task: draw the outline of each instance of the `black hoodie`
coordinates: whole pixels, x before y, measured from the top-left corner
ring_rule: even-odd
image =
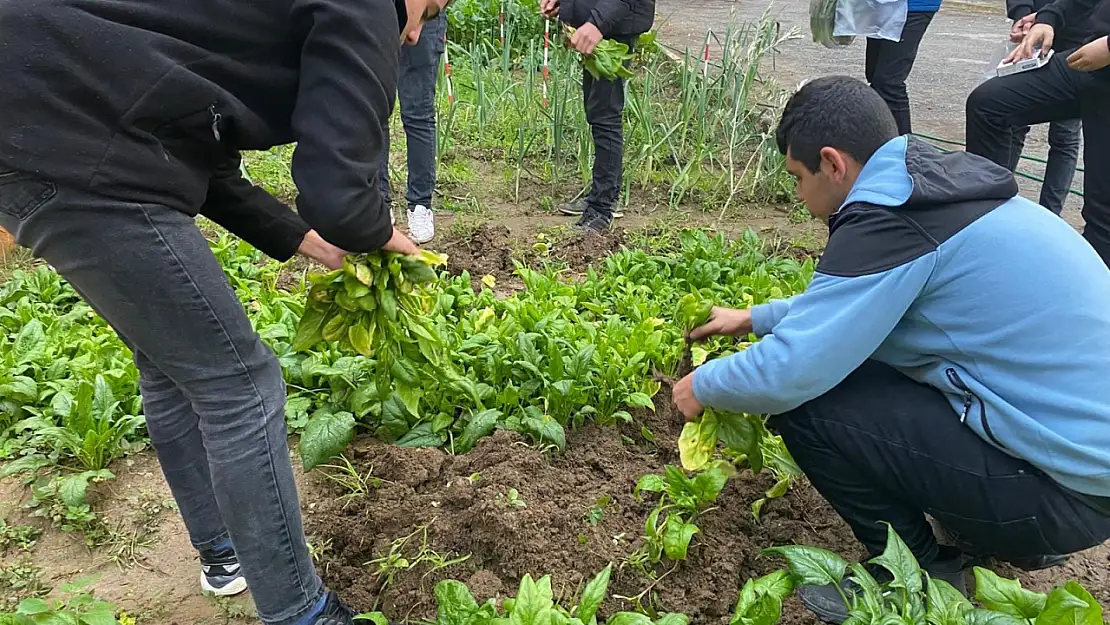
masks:
[[[649,31],[654,22],[655,12],[655,0],[562,0],[560,7],[560,20],[576,28],[588,22],[593,23],[605,37],[627,38],[640,35]]]
[[[353,252],[375,251],[387,242],[393,231],[378,185],[384,121],[391,113],[395,95],[400,30],[398,12],[405,3],[393,0],[21,0],[0,2],[0,166],[126,201],[157,203],[192,214],[203,213],[273,256],[290,256],[309,225],[334,244]],[[301,218],[238,176],[239,150],[263,149],[297,141],[291,172],[299,190],[297,206]]]
[[[1053,48],[1059,52],[1075,49],[1087,42],[1093,34],[1090,30],[1089,16],[1090,10],[1081,13],[1078,19],[1069,19],[1066,27],[1055,31]],[[1036,13],[1044,8],[1049,4],[1051,0],[1007,0],[1007,16],[1012,20],[1017,21],[1032,13]]]
[[[1067,29],[1072,29],[1086,34],[1085,40],[1080,43],[1085,43],[1110,34],[1110,0],[1055,0],[1045,6],[1037,12],[1036,22],[1051,25],[1057,38]]]

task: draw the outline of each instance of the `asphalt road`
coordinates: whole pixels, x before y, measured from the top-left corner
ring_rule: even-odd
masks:
[[[1005,38],[1008,31],[1002,0],[946,0],[924,37],[915,66],[908,81],[915,132],[962,142],[964,134],[964,108],[967,94],[985,78],[992,52]],[[801,0],[768,4],[765,0],[657,0],[657,26],[663,42],[678,49],[688,47],[700,51],[708,29],[723,33],[730,23],[758,21],[765,11],[780,22],[783,32],[793,29],[799,37],[783,44],[779,54],[764,68],[785,87],[813,77],[843,73],[863,78],[864,46],[860,39],[845,48],[827,49],[811,41],[809,27],[809,1]],[[1033,128],[1026,146],[1026,155],[1047,156],[1046,125]],[[1065,217],[1074,224],[1082,224],[1079,215],[1082,198],[1072,195],[1065,208]],[[1023,195],[1036,201],[1039,193],[1039,183],[1018,177]],[[1044,168],[1038,163],[1022,162],[1021,170],[1041,176]],[[1082,189],[1082,173],[1077,173],[1073,188]],[[717,47],[711,44],[711,57]]]

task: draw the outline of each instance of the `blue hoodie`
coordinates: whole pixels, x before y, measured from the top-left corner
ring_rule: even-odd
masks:
[[[907,12],[935,12],[939,11],[941,4],[941,0],[908,0],[907,7]]]
[[[1096,497],[1110,497],[1110,271],[1084,239],[1067,223],[1031,201],[1018,197],[1012,173],[979,157],[961,152],[945,154],[918,140],[899,137],[886,144],[869,159],[841,209],[830,219],[830,238],[811,285],[801,294],[752,308],[754,331],[765,338],[744,351],[706,363],[694,375],[694,394],[703,405],[743,413],[782,414],[831,390],[868,358],[884,362],[916,381],[936,387],[949,398],[954,414],[986,441],[1008,454],[1028,461],[1071,490]]]

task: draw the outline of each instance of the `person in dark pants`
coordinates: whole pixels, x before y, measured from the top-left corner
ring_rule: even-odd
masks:
[[[1048,138],[1049,150],[1038,202],[1057,216],[1061,214],[1073,181],[1077,166],[1081,140],[1082,123],[1080,119],[1049,121]],[[1013,147],[1011,151],[1011,161],[1005,165],[1012,171],[1017,171],[1030,126],[1024,126],[1013,130]]]
[[[614,217],[621,215],[615,209],[622,185],[623,141],[624,79],[598,80],[583,69],[583,99],[586,117],[591,129],[595,150],[591,190],[586,197],[565,203],[558,208],[563,214],[580,217],[575,228],[596,233],[608,229]],[[655,0],[540,0],[540,11],[547,18],[557,18],[577,29],[569,43],[583,55],[590,55],[602,38],[609,38],[633,47],[639,36],[649,30],[654,22]]]
[[[1077,119],[1050,121],[1048,133],[1049,152],[1039,199],[1040,204],[1057,215],[1061,214],[1075,174],[1080,146],[1081,120]],[[1011,31],[1011,39],[1015,42],[1020,42],[1024,35],[1022,24],[1030,24],[1026,18],[1047,5],[1049,0],[1007,0],[1007,13],[1016,28]],[[1053,44],[1053,49],[1058,53],[1066,55],[1083,44],[1089,33],[1070,23]],[[1022,126],[1013,130],[1011,157],[1009,163],[1001,163],[1013,171],[1017,169],[1030,126]],[[1083,20],[1076,20],[1081,26]]]
[[[774,415],[769,421],[812,482],[873,556],[884,550],[887,521],[899,533],[926,571],[962,590],[966,557],[1002,559],[1026,568],[1039,568],[1110,538],[1110,366],[1110,274],[1089,244],[1069,225],[1019,195],[1010,171],[964,151],[946,154],[912,137],[901,136],[885,103],[860,80],[832,76],[807,83],[786,105],[776,135],[801,198],[814,216],[828,221],[830,237],[811,283],[803,293],[743,310],[715,308],[708,323],[690,333],[694,340],[714,335],[763,337],[748,349],[707,363],[674,385],[674,401],[688,420],[708,406],[731,412]],[[801,600],[827,622],[842,622],[848,611],[836,587],[801,588]],[[940,546],[925,515],[935,517],[957,545]]]
[[[895,118],[900,135],[912,133],[910,102],[907,89],[906,81],[913,67],[923,36],[941,4],[940,0],[909,0],[906,21],[902,31],[901,40],[897,42],[878,38],[868,38],[866,42],[865,61],[865,76],[868,83],[886,102]]]
[[[56,269],[117,332],[134,354],[149,436],[201,563],[201,589],[225,595],[250,590],[260,619],[269,625],[348,625],[356,613],[324,587],[307,548],[286,437],[284,380],[276,355],[261,341],[194,220],[203,214],[274,258],[285,259],[299,252],[336,269],[346,254],[386,250],[416,255],[419,248],[392,227],[379,188],[383,124],[394,104],[400,42],[417,42],[422,22],[443,10],[448,0],[292,0],[256,4],[223,0],[42,0],[0,4],[0,24],[5,48],[0,67],[0,226]],[[291,171],[299,190],[296,213],[242,177],[239,151],[296,142]]]
[[[410,238],[417,244],[427,243],[434,238],[434,221],[432,209],[432,198],[436,183],[436,121],[435,96],[440,64],[444,49],[447,24],[445,12],[424,25],[419,41],[415,45],[401,47],[398,83],[398,97],[401,119],[407,140],[406,147],[407,174],[406,187],[407,220]],[[381,169],[381,189],[387,205],[392,205],[389,177],[388,158],[390,142],[387,118],[384,138],[385,144],[384,163]]]
[[[975,89],[967,98],[965,135],[968,152],[982,156],[1010,168],[1016,163],[1022,146],[1014,141],[1013,129],[1033,124],[1081,119],[1085,162],[1088,168],[1084,180],[1084,199],[1082,213],[1085,224],[1083,235],[1110,266],[1110,176],[1106,166],[1110,159],[1110,52],[1106,33],[1110,31],[1110,0],[1058,0],[1016,22],[1013,30],[1025,33],[1022,43],[1011,55],[1011,59],[1030,58],[1038,48],[1046,50],[1054,46],[1057,29],[1064,33],[1084,32],[1086,43],[1069,54],[1057,53],[1040,69],[988,80]]]

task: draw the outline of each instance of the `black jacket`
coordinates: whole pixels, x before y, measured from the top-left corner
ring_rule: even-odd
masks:
[[[1037,11],[1036,22],[1047,24],[1053,27],[1057,37],[1064,35],[1070,38],[1079,38],[1079,45],[1110,34],[1110,0],[1055,0]],[[1054,45],[1054,48],[1061,49],[1061,46]],[[1077,31],[1073,36],[1072,31]]]
[[[203,213],[272,256],[291,256],[310,225],[329,241],[353,253],[379,249],[392,235],[389,212],[381,197],[377,173],[383,145],[383,121],[391,112],[395,96],[399,41],[398,10],[394,0],[23,0],[0,2],[0,164],[56,182],[127,201],[157,203],[192,214]],[[239,150],[262,149],[297,141],[291,172],[299,190],[298,215],[239,176]]]
[[[655,0],[562,0],[560,7],[560,20],[576,28],[588,22],[593,23],[605,37],[616,37],[620,38],[635,36],[648,32],[653,25],[655,14]]]
[[[1053,48],[1059,52],[1063,52],[1077,48],[1085,43],[1094,35],[1089,29],[1088,19],[1090,11],[1082,13],[1079,19],[1072,20],[1063,28],[1055,32]],[[1032,13],[1036,13],[1043,9],[1049,4],[1051,0],[1007,0],[1006,4],[1008,17],[1015,22]]]

